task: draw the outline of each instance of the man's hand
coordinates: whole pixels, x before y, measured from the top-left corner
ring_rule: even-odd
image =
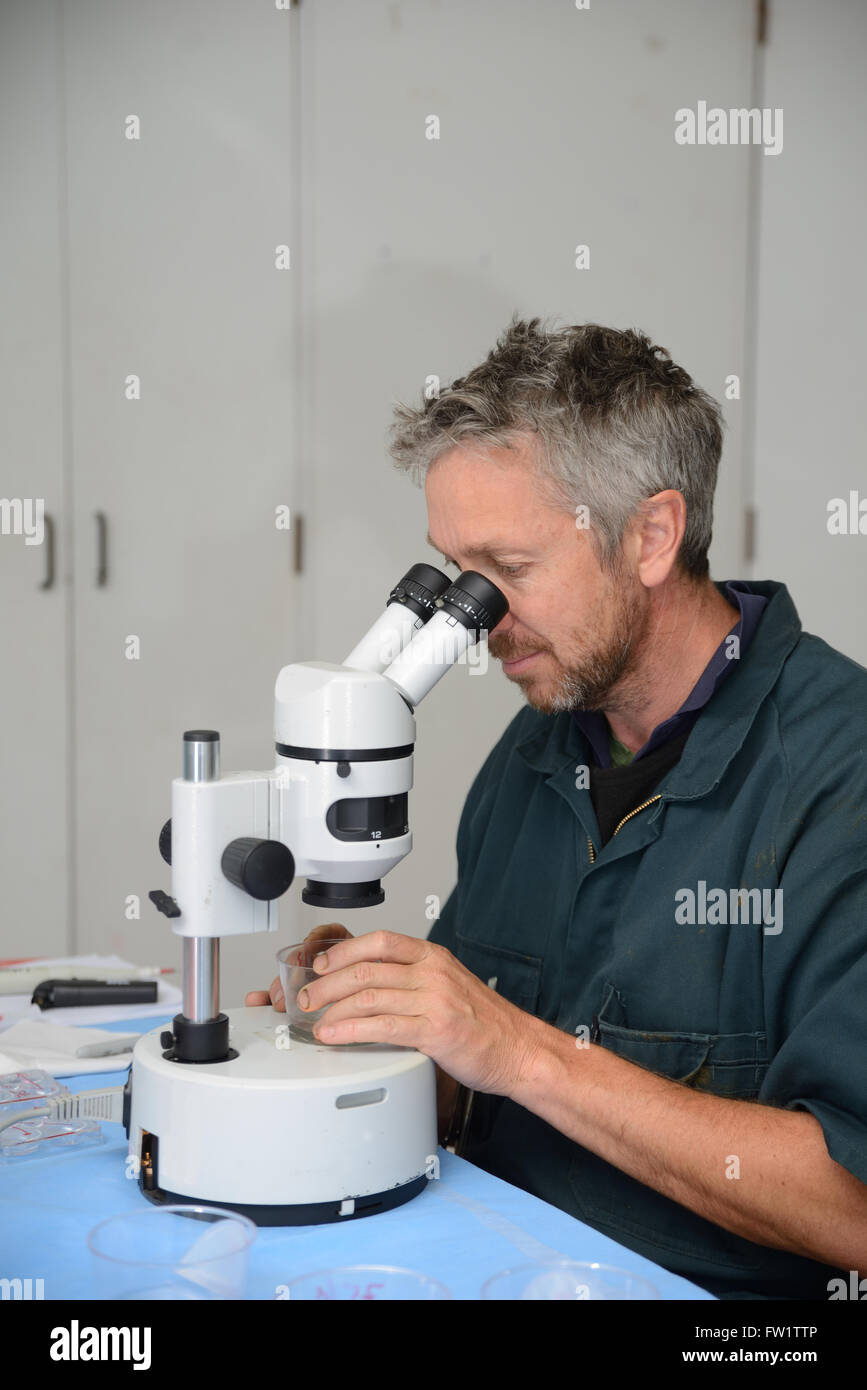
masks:
[[[279,976],[272,981],[269,991],[252,991],[247,993],[245,997],[245,1006],[250,1007],[265,1006],[270,1003],[276,1011],[285,1011],[285,1001]],[[339,924],[332,923],[321,925],[315,928],[305,937],[305,941],[314,941],[320,939],[333,939],[337,937],[353,938],[346,928]]]
[[[446,948],[393,932],[377,931],[339,944],[314,960],[313,969],[322,976],[298,994],[299,1007],[314,1010],[329,1006],[313,1030],[318,1041],[335,1044],[366,1042],[394,1044],[414,1048],[431,1058],[454,1079],[475,1090],[505,1095],[528,1070],[535,1049],[537,1020],[506,1001],[464,967]]]

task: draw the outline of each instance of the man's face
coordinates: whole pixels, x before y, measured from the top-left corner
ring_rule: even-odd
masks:
[[[544,500],[528,442],[518,450],[491,449],[482,454],[471,445],[459,447],[440,457],[428,470],[425,484],[431,544],[460,569],[474,569],[500,587],[510,605],[508,614],[488,637],[488,653],[501,660],[505,674],[519,685],[528,704],[544,713],[553,713],[572,708],[617,709],[617,685],[633,672],[648,626],[647,592],[625,565],[617,575],[602,570],[586,529],[577,528],[575,517]]]

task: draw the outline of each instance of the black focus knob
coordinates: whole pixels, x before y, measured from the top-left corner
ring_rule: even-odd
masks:
[[[169,1049],[173,1047],[175,1040],[173,1032],[169,1030],[166,1030],[160,1033],[160,1044],[162,1048]]]
[[[159,839],[159,851],[166,864],[171,865],[171,818],[163,826],[160,832]]]
[[[224,850],[221,860],[222,871],[228,880],[257,900],[270,901],[279,897],[286,891],[293,881],[295,872],[294,859],[290,850],[282,842],[251,837],[241,837],[230,842]]]

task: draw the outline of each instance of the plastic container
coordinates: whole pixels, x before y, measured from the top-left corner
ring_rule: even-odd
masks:
[[[44,1097],[60,1094],[69,1094],[69,1088],[48,1073],[40,1069],[28,1069],[8,1073],[0,1074],[0,1115],[5,1115],[16,1109],[36,1108]]]
[[[101,1145],[106,1141],[99,1122],[90,1118],[63,1120],[48,1115],[23,1120],[0,1130],[0,1164],[19,1163],[25,1160],[60,1154],[68,1150]],[[40,1068],[0,1074],[0,1118],[38,1108],[48,1097],[70,1094],[68,1087]]]
[[[202,1205],[175,1204],[120,1214],[101,1222],[88,1233],[87,1244],[92,1256],[92,1270],[96,1297],[126,1300],[235,1300],[243,1298],[246,1281],[248,1253],[258,1229],[247,1217],[221,1208]]]
[[[342,942],[345,938],[308,941],[289,946],[278,952],[277,956],[280,978],[284,996],[287,1022],[291,1036],[300,1041],[318,1043],[313,1033],[313,1027],[325,1012],[325,1008],[305,1012],[297,1003],[297,995],[301,989],[321,977],[312,967],[315,956]]]
[[[571,1301],[604,1300],[609,1301],[659,1300],[659,1291],[647,1280],[629,1271],[594,1262],[577,1262],[567,1260],[531,1263],[501,1271],[483,1285],[480,1296],[482,1300]]]
[[[344,1301],[436,1301],[451,1299],[453,1295],[445,1285],[420,1272],[397,1267],[374,1265],[357,1265],[322,1269],[290,1280],[281,1287],[278,1297],[291,1301],[337,1300]]]

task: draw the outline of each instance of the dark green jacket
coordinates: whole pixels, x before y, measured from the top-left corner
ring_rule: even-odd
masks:
[[[699,716],[679,761],[601,849],[586,777],[575,771],[591,762],[589,746],[569,713],[547,717],[527,707],[517,715],[487,758],[467,797],[458,832],[458,882],[430,936],[510,1001],[569,1034],[588,1026],[595,1041],[643,1067],[715,1095],[812,1112],[821,1126],[830,1156],[864,1183],[867,1175],[867,670],[803,631],[785,585],[750,582],[770,599],[748,650]],[[722,1297],[828,1298],[828,1281],[849,1272],[744,1240],[631,1178],[508,1099],[477,1094],[463,1156]],[[720,1125],[719,1183],[749,1180],[725,1177],[737,1144]],[[767,890],[763,925],[756,895],[731,902],[739,889]]]

